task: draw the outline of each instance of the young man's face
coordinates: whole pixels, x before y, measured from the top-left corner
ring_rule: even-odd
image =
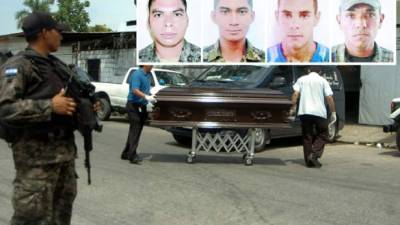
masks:
[[[151,71],[153,67],[152,65],[143,65],[143,70],[147,73],[151,72]]]
[[[219,0],[218,4],[214,10],[211,14],[212,19],[219,29],[220,39],[228,41],[239,41],[245,39],[248,30],[250,25],[253,21],[255,15],[250,6],[247,0]]]
[[[337,15],[337,20],[339,24],[340,28],[343,32],[345,37],[345,42],[346,46],[351,48],[356,49],[362,50],[367,48],[373,46],[374,41],[380,27],[384,19],[384,15],[379,12],[374,10],[374,8],[369,5],[365,4],[357,4],[349,9],[340,13],[340,15]]]
[[[320,12],[315,12],[314,0],[280,0],[280,3],[278,7],[278,11],[275,12],[275,14],[277,21],[282,33],[282,43],[287,46],[296,49],[303,47],[308,43],[313,42],[313,33],[314,27],[318,24],[320,16]]]
[[[62,35],[59,30],[53,29],[48,29],[50,30],[43,29],[42,32],[43,40],[45,41],[46,45],[50,52],[56,52],[59,48],[61,44],[62,39]]]
[[[181,0],[155,0],[152,4],[149,13],[149,17],[148,24],[150,32],[155,42],[165,47],[173,47],[183,42],[185,34],[188,24],[188,19],[185,8]]]

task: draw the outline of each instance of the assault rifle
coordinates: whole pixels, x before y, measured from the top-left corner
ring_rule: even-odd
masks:
[[[65,91],[66,95],[72,97],[76,101],[77,105],[76,112],[76,116],[75,120],[79,131],[83,137],[84,142],[85,158],[85,162],[84,164],[87,170],[88,174],[88,184],[91,185],[91,171],[90,156],[90,152],[93,148],[92,134],[93,130],[100,132],[102,131],[102,126],[100,123],[96,113],[93,108],[93,106],[97,100],[94,95],[95,88],[90,82],[87,78],[78,76],[78,73],[75,68],[70,65],[69,67],[74,72],[70,75]]]

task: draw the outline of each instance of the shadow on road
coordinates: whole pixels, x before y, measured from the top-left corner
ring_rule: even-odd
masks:
[[[195,158],[195,164],[243,164],[242,155],[241,153],[223,153],[225,152],[215,153],[216,152],[208,153],[201,151]],[[156,162],[173,163],[186,163],[187,155],[185,154],[171,154],[149,153],[141,153],[140,156],[143,157],[144,161]],[[258,157],[256,153],[254,160],[254,164],[261,165],[271,165],[284,166],[287,164],[283,160],[275,158],[270,158]]]
[[[293,147],[302,145],[302,141],[301,137],[292,137],[288,138],[283,138],[273,139],[270,144],[266,145],[265,149],[260,151],[260,152],[272,150],[282,148]],[[191,145],[189,144],[187,145],[176,142],[174,141],[164,143],[170,146],[182,147],[180,148],[189,150],[191,147]]]
[[[381,155],[387,155],[400,158],[400,151],[396,150],[392,150],[394,151],[390,151],[379,153]]]

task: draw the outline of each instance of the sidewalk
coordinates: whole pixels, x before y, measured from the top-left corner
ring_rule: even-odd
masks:
[[[395,133],[384,133],[382,126],[361,125],[359,124],[345,124],[344,128],[339,131],[339,138],[336,140],[339,142],[353,144],[376,145],[374,146],[381,147],[396,148]]]

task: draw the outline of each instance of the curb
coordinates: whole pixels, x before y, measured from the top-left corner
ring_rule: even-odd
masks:
[[[349,144],[356,145],[361,145],[369,147],[374,147],[382,149],[382,148],[387,149],[396,149],[397,151],[397,146],[392,144],[386,143],[377,142],[373,142],[355,141],[348,141],[336,140],[337,143]]]

